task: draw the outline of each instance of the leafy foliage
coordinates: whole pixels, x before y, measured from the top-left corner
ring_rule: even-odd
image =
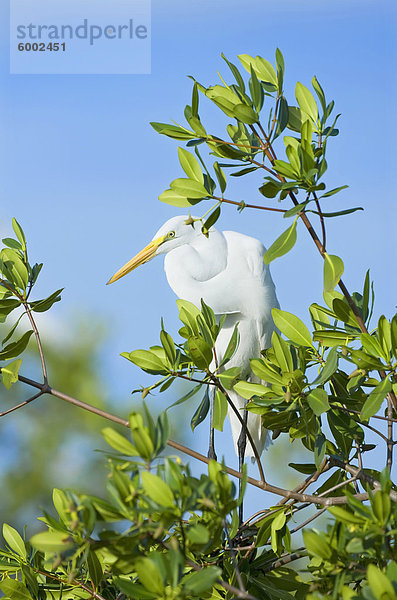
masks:
[[[0,569],[4,575],[0,587],[7,598],[112,598],[172,599],[187,598],[316,599],[327,598],[382,600],[397,598],[397,570],[395,551],[397,489],[390,476],[393,457],[393,424],[396,418],[397,317],[380,316],[376,328],[369,329],[375,299],[368,272],[361,292],[349,293],[341,278],[345,269],[341,258],[327,253],[325,245],[325,219],[351,213],[358,209],[324,213],[320,203],[347,187],[343,186],[326,191],[327,145],[338,134],[333,109],[316,77],[312,81],[313,92],[299,81],[294,89],[297,106],[290,104],[283,91],[285,63],[278,49],[274,66],[262,57],[238,56],[250,79],[224,57],[234,81],[206,87],[194,80],[191,103],[184,112],[188,126],[152,123],[158,133],[187,143],[188,149],[178,147],[179,161],[185,176],[174,179],[159,200],[178,206],[190,206],[208,200],[214,201],[201,219],[204,236],[220,217],[222,204],[234,204],[238,209],[281,210],[285,218],[294,217],[292,225],[271,245],[264,258],[266,264],[288,252],[296,242],[298,221],[308,230],[324,260],[324,305],[313,303],[309,309],[311,331],[299,316],[273,308],[273,318],[278,331],[273,334],[271,346],[250,362],[256,381],[246,381],[238,367],[227,368],[240,340],[237,325],[219,365],[214,346],[224,323],[202,300],[200,307],[181,299],[177,302],[181,324],[178,341],[161,325],[160,344],[121,355],[157,379],[141,391],[144,399],[157,388],[161,393],[180,379],[191,381],[193,387],[154,421],[147,405],[123,419],[69,398],[71,402],[129,428],[131,439],[108,426],[101,432],[113,451],[108,453],[107,498],[56,489],[53,498],[57,519],[45,512],[41,518],[47,529],[26,541],[9,525],[4,525],[5,548],[0,554]],[[245,469],[239,474],[240,488],[237,494],[231,469],[169,439],[168,410],[194,398],[191,429],[202,424],[210,411],[210,390],[214,392],[212,423],[222,431],[232,389],[248,401],[246,409],[260,415],[264,426],[276,437],[281,433],[311,454],[311,463],[290,463],[290,467],[308,478],[289,491],[265,481],[259,461],[259,479],[248,478]],[[21,356],[33,332],[40,352],[44,383],[34,385],[43,393],[52,393],[33,312],[48,309],[59,299],[59,290],[40,302],[29,298],[42,265],[29,265],[25,235],[16,221],[12,222],[17,239],[6,239],[0,257],[1,285],[0,313],[4,320],[19,307],[28,318],[32,328],[16,341],[9,342],[15,331],[15,323],[4,340],[0,360],[7,361],[0,370],[7,390],[20,376]],[[224,198],[228,182],[224,169],[231,169],[233,178],[263,173],[258,188],[262,200],[292,201],[293,206],[283,210]],[[263,507],[243,523],[238,516],[248,484],[282,497],[276,505]],[[233,122],[227,125],[225,139],[209,133],[199,117],[199,92]],[[369,429],[385,443],[387,461],[381,473],[364,465],[374,449],[365,435]],[[179,457],[162,456],[167,444],[209,465],[207,471],[195,477]],[[198,148],[204,144],[213,157],[212,176]],[[323,235],[321,241],[309,220],[310,213],[319,216]],[[310,507],[313,513],[302,524],[296,524],[296,514]],[[326,521],[324,530],[312,528],[311,522],[323,515]],[[378,421],[387,425],[387,433],[378,430]],[[303,558],[297,571],[289,563]],[[276,153],[276,144],[281,145],[282,159]],[[299,546],[302,528],[304,547]]]

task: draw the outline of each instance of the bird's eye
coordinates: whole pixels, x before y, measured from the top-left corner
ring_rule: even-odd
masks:
[[[175,236],[175,231],[170,231],[167,236],[169,238],[174,238]]]

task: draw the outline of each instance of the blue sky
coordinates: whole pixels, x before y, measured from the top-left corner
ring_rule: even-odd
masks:
[[[66,322],[76,313],[89,319],[93,314],[108,322],[110,333],[103,357],[110,380],[127,406],[130,390],[149,379],[118,356],[121,351],[144,347],[157,342],[161,315],[172,333],[178,328],[175,297],[167,285],[160,257],[112,287],[104,286],[110,275],[143,246],[163,222],[181,211],[158,202],[157,197],[181,171],[177,159],[177,143],[153,132],[148,121],[182,120],[184,105],[189,102],[191,90],[190,73],[207,85],[217,81],[217,70],[227,73],[219,54],[223,51],[234,62],[238,53],[259,54],[271,61],[278,46],[286,59],[287,92],[292,101],[296,79],[307,85],[315,73],[340,113],[341,135],[333,140],[329,155],[328,188],[348,184],[350,189],[328,200],[329,211],[361,205],[366,211],[329,222],[328,251],[341,256],[345,263],[345,281],[351,290],[360,290],[367,267],[375,280],[376,314],[393,315],[396,303],[396,283],[394,168],[396,160],[396,58],[395,41],[396,9],[391,1],[255,1],[175,1],[166,3],[154,0],[152,4],[152,75],[9,75],[8,3],[0,4],[0,233],[9,234],[11,216],[16,216],[27,232],[31,256],[45,264],[38,293],[46,294],[65,286],[62,304],[55,306],[50,326]],[[321,299],[322,263],[304,229],[299,229],[299,245],[287,256],[271,265],[281,306],[308,321],[307,305]],[[256,236],[269,246],[286,225],[278,215],[225,210],[217,227],[236,230]],[[239,181],[230,186],[232,199],[259,201],[258,180],[250,179],[246,188]],[[202,102],[202,116],[220,133],[214,112]]]

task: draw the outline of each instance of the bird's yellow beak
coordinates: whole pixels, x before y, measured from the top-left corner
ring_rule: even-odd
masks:
[[[158,248],[165,240],[165,236],[156,239],[151,242],[144,248],[134,257],[129,261],[120,269],[115,273],[107,283],[107,285],[112,283],[116,281],[124,276],[139,266],[151,260],[154,256]]]

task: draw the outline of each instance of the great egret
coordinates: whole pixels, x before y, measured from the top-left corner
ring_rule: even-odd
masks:
[[[260,240],[232,231],[220,232],[211,227],[207,236],[203,235],[201,221],[184,216],[177,216],[167,221],[157,232],[150,243],[118,271],[107,283],[112,283],[159,254],[165,254],[164,267],[169,285],[178,297],[200,306],[201,298],[213,309],[216,315],[226,314],[227,316],[216,343],[217,358],[220,363],[237,322],[240,336],[239,345],[233,357],[227,364],[227,368],[237,366],[242,367],[242,376],[255,382],[259,381],[250,370],[250,358],[260,357],[260,351],[270,346],[274,327],[270,309],[279,306],[269,268],[262,262],[265,249]],[[241,431],[241,424],[230,406],[228,411],[235,448],[241,463],[246,455],[253,457],[253,449]],[[247,426],[260,456],[266,441],[267,431],[263,428],[260,415],[245,412]],[[229,391],[230,398],[239,411],[245,407],[246,401],[234,391]]]

